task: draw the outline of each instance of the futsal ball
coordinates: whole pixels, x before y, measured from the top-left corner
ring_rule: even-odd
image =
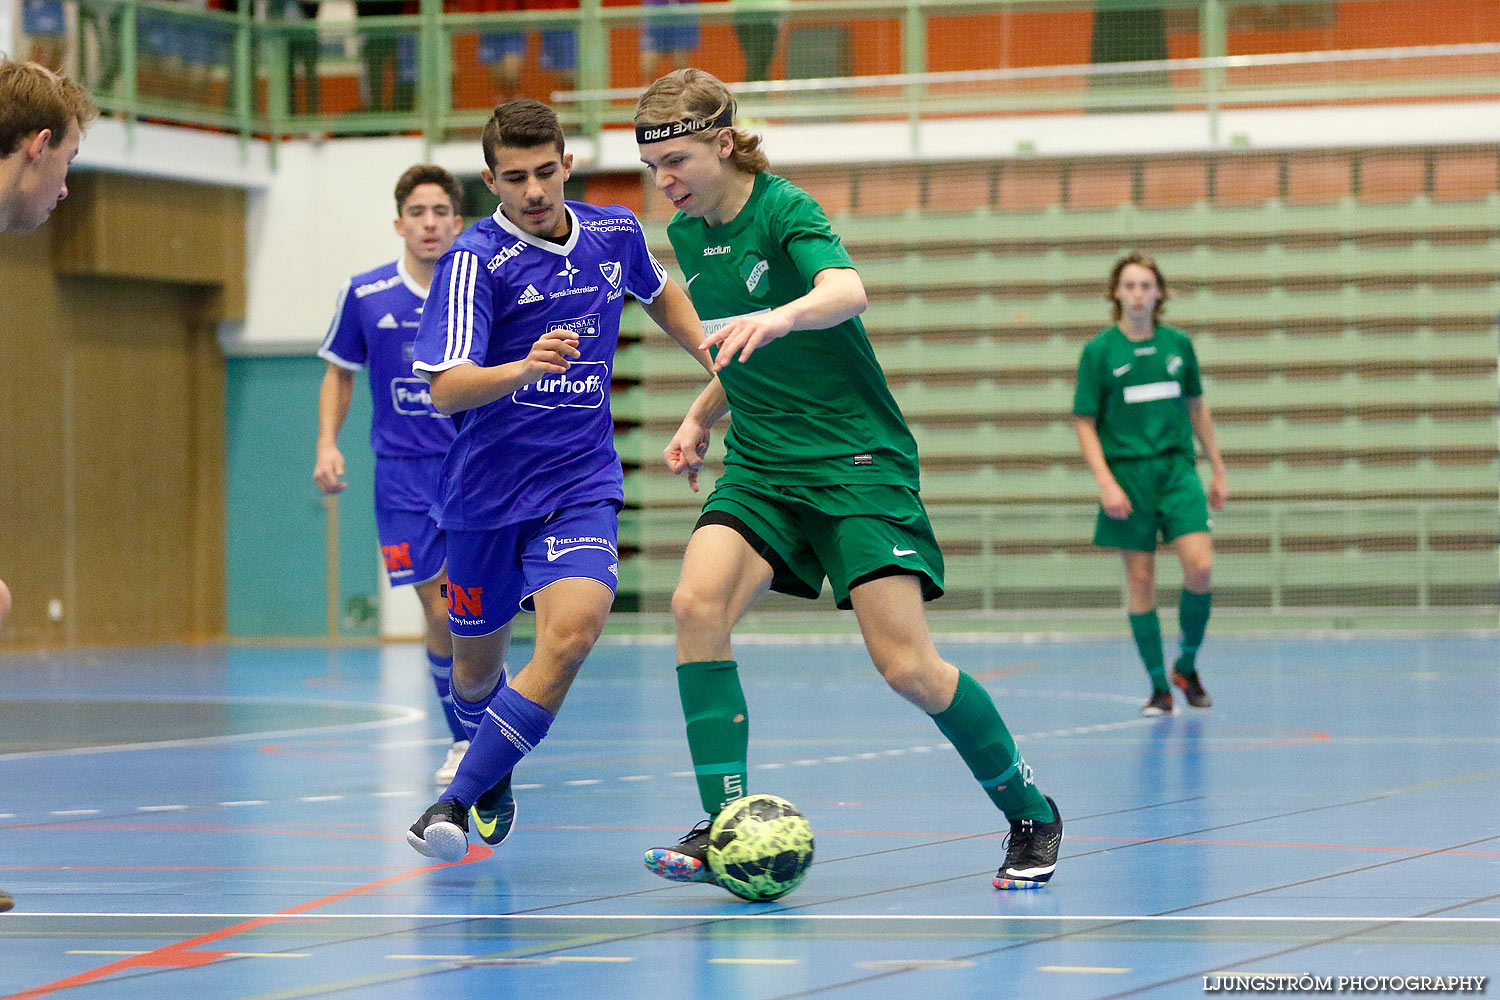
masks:
[[[756,902],[778,899],[802,883],[813,860],[814,840],[812,829],[805,816],[791,802],[773,795],[757,794],[732,801],[715,817],[710,827],[706,858],[718,884],[739,897]]]

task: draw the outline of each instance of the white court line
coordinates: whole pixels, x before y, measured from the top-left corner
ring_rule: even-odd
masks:
[[[1415,917],[1395,915],[1346,916],[1322,915],[1304,916],[1141,914],[1057,915],[1023,914],[812,914],[782,912],[761,914],[711,913],[657,914],[576,914],[529,913],[509,914],[414,913],[344,914],[318,912],[303,914],[240,912],[60,912],[13,911],[5,915],[6,922],[34,918],[105,919],[206,919],[294,921],[307,920],[336,921],[408,920],[467,921],[525,920],[534,921],[626,921],[630,922],[729,921],[887,922],[892,921],[953,922],[972,921],[990,923],[1023,922],[1259,923],[1450,924],[1500,925],[1500,917]]]
[[[1100,967],[1045,965],[1037,967],[1039,971],[1055,973],[1094,974],[1122,974],[1131,972],[1132,968],[1124,967]]]

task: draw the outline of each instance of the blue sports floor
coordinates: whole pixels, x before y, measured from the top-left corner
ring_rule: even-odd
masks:
[[[1119,640],[1033,643],[965,638],[939,647],[989,688],[1067,826],[1058,873],[1043,891],[1005,894],[990,888],[1006,826],[931,723],[884,688],[857,643],[773,637],[737,645],[752,715],[752,791],[772,791],[800,804],[817,830],[817,860],[804,886],[776,904],[746,904],[713,887],[662,883],[640,866],[642,849],[674,840],[698,818],[668,644],[606,638],[586,666],[550,737],[518,770],[519,829],[498,851],[475,847],[460,865],[433,865],[406,846],[402,831],[436,795],[430,778],[447,745],[419,648],[179,648],[0,656],[0,884],[17,902],[0,920],[0,996],[112,998],[492,997],[545,998],[1081,998],[1202,996],[1241,973],[1343,977],[1500,976],[1500,643],[1494,637],[1255,639],[1210,636],[1200,662],[1216,707],[1153,720],[1137,716],[1147,687],[1122,628]]]

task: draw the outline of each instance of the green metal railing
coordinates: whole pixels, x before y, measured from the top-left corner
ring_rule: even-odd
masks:
[[[1456,35],[1450,44],[1420,48],[1257,55],[1231,54],[1234,10],[1260,6],[1255,0],[792,0],[777,10],[789,53],[799,29],[831,26],[850,35],[879,29],[881,41],[863,42],[851,61],[898,71],[751,82],[734,80],[735,60],[704,51],[704,63],[737,87],[744,115],[781,121],[875,119],[918,123],[926,118],[1054,112],[1189,109],[1209,112],[1211,139],[1218,142],[1216,116],[1224,108],[1357,101],[1497,98],[1500,94],[1500,40]],[[252,19],[248,1],[234,14],[195,10],[160,0],[77,0],[79,15],[68,45],[68,67],[93,93],[103,110],[132,124],[142,118],[178,122],[278,140],[287,136],[419,132],[433,142],[480,126],[489,113],[493,97],[470,50],[472,38],[489,33],[563,29],[575,32],[579,43],[575,91],[533,94],[552,101],[567,125],[586,135],[629,120],[636,87],[611,88],[611,80],[636,79],[636,32],[662,8],[600,6],[600,0],[583,0],[577,9],[491,14],[446,13],[440,0],[421,0],[418,15],[368,17],[344,23]],[[1058,66],[1011,66],[983,29],[956,51],[951,18],[989,26],[997,16],[1043,16],[1105,12],[1159,12],[1178,21],[1173,47],[1197,46],[1192,58]],[[703,27],[730,26],[745,10],[726,3],[700,3],[686,10]],[[310,80],[321,81],[322,101],[310,101]],[[1339,13],[1364,5],[1358,1],[1336,5]],[[356,82],[364,93],[339,96]],[[1077,32],[1076,19],[1055,30]],[[370,84],[378,60],[379,83]]]

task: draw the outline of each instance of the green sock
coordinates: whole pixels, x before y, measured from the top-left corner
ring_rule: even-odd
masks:
[[[748,723],[747,706],[734,660],[683,663],[677,666],[678,686],[686,724],[687,736],[702,804],[710,815],[717,814],[729,801],[747,794]]]
[[[996,806],[1012,821],[1024,819],[1050,823],[1055,817],[1045,798],[1032,782],[1031,770],[1022,757],[987,691],[968,675],[960,672],[955,698],[946,710],[931,716],[942,733],[949,739]]]
[[[1129,622],[1136,646],[1148,673],[1154,690],[1159,691],[1169,691],[1166,676],[1159,618],[1156,609],[1138,614],[1129,614]]]
[[[1196,654],[1201,646],[1211,611],[1212,591],[1200,594],[1183,589],[1180,596],[1179,611],[1179,620],[1181,632],[1181,654],[1176,662],[1176,669],[1187,675],[1196,673],[1195,662]]]

